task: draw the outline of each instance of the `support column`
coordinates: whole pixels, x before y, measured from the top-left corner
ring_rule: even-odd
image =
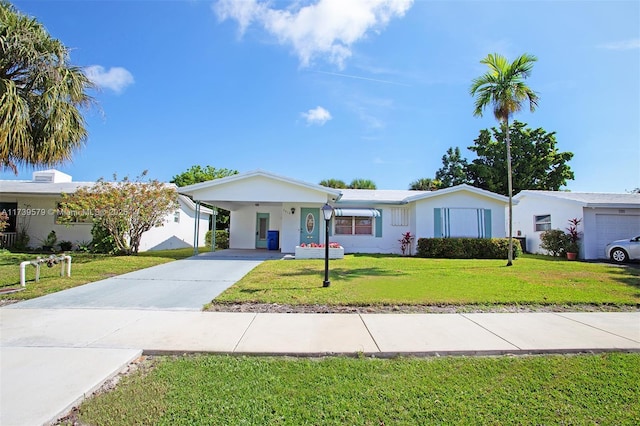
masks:
[[[196,200],[195,204],[194,227],[194,255],[198,255],[199,254],[198,250],[199,242],[199,230],[200,208],[200,202]]]

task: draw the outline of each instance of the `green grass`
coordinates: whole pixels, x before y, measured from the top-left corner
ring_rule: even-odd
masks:
[[[156,251],[140,253],[134,256],[118,256],[84,253],[71,253],[72,259],[72,268],[71,277],[60,277],[61,265],[55,265],[51,268],[41,264],[40,282],[35,283],[35,266],[26,265],[26,290],[18,292],[0,295],[0,299],[26,300],[59,291],[129,272],[188,257],[193,254],[193,249],[179,249],[175,250]],[[32,260],[39,256],[48,257],[48,255],[29,253],[10,253],[5,251],[0,253],[0,291],[12,288],[20,288],[20,270],[19,266],[22,261]]]
[[[322,288],[324,260],[267,261],[257,267],[240,281],[216,298],[215,302],[246,302],[286,304],[367,305],[425,304],[430,305],[448,304],[455,305],[471,304],[490,305],[500,304],[551,305],[591,304],[640,305],[640,269],[613,265],[568,261],[539,256],[524,256],[517,259],[512,267],[505,267],[505,260],[464,260],[430,259],[375,255],[346,255],[344,259],[330,262],[330,288]]]
[[[83,424],[110,425],[181,425],[192,424],[221,425],[327,425],[510,424],[583,424],[640,425],[640,354],[602,354],[593,355],[513,357],[360,359],[342,358],[305,359],[205,356],[160,359],[153,369],[127,377],[112,391],[87,400],[80,406],[79,417]]]

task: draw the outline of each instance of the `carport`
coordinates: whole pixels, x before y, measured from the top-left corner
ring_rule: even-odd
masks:
[[[260,170],[250,172],[231,176],[179,188],[179,192],[192,198],[198,206],[205,204],[230,211],[229,248],[242,250],[271,249],[286,253],[293,253],[296,246],[303,242],[323,242],[323,236],[319,231],[321,224],[320,208],[327,203],[333,203],[341,197],[341,191],[296,180]],[[278,239],[276,246],[269,246],[268,241],[269,235],[277,235]],[[194,229],[194,242],[196,242],[197,229]]]

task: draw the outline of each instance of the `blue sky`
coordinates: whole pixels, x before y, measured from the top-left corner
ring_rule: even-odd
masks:
[[[482,129],[497,125],[490,109],[482,119],[473,116],[473,99],[469,94],[470,81],[486,71],[480,60],[493,51],[512,59],[525,52],[539,57],[528,83],[541,97],[536,113],[522,112],[515,119],[557,133],[558,149],[576,154],[570,163],[577,177],[566,186],[571,191],[624,192],[640,186],[640,1],[518,1],[304,0],[295,2],[273,1],[70,1],[13,1],[17,9],[40,20],[52,35],[72,49],[72,63],[85,67],[101,89],[93,93],[98,106],[85,113],[90,134],[86,147],[77,152],[72,163],[57,167],[78,181],[90,181],[102,177],[136,175],[148,168],[150,177],[166,181],[195,164],[249,171],[257,168],[314,183],[326,178],[374,180],[379,189],[404,189],[417,178],[433,177],[447,148],[458,145],[469,160],[475,158],[467,149]],[[21,169],[18,178],[30,180],[32,169]],[[3,172],[1,179],[15,179],[14,174]]]

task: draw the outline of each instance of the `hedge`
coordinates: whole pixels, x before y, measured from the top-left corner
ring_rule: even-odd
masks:
[[[419,238],[417,244],[417,257],[436,258],[479,259],[508,259],[508,238],[479,239],[477,238]],[[513,254],[514,259],[521,254],[521,248],[518,240],[514,239],[513,246],[514,247]]]
[[[216,249],[225,249],[229,248],[229,232],[226,230],[216,230]],[[212,230],[208,230],[205,236],[205,243],[207,247],[211,246]]]

